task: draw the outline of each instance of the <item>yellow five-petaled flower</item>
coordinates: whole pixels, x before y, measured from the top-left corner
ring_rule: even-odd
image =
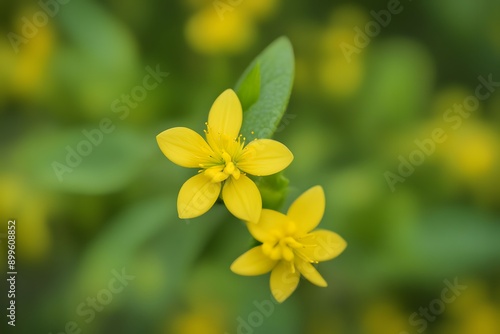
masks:
[[[245,221],[258,222],[262,209],[262,201],[260,193],[256,185],[246,174],[258,176],[264,176],[274,174],[283,170],[292,162],[293,156],[286,146],[276,141],[268,139],[255,139],[245,146],[245,140],[240,134],[243,114],[241,104],[237,96],[233,90],[228,89],[219,96],[214,103],[209,113],[205,141],[202,136],[190,129],[182,127],[178,127],[166,130],[157,136],[157,141],[161,150],[167,158],[176,164],[184,167],[200,169],[199,173],[185,182],[179,192],[177,204],[178,213],[180,218],[192,218],[202,215],[212,207],[220,195],[229,211],[238,218]]]
[[[247,223],[247,227],[254,238],[262,243],[246,252],[233,262],[231,269],[235,274],[250,276],[265,274],[271,271],[270,285],[272,294],[278,302],[282,302],[292,294],[298,285],[301,274],[312,283],[325,288],[327,283],[312,264],[332,259],[341,254],[347,245],[343,238],[333,232],[326,230],[314,230],[320,222],[323,216],[325,208],[325,196],[321,186],[315,186],[304,193],[291,205],[286,215],[273,210],[263,209],[260,219],[257,224],[253,223]]]

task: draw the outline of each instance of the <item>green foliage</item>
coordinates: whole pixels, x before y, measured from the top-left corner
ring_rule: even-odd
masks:
[[[244,112],[248,110],[254,103],[258,101],[260,95],[261,83],[260,64],[257,62],[255,66],[251,70],[243,79],[236,92],[240,100]]]
[[[275,41],[262,52],[249,66],[244,72],[236,85],[235,91],[238,92],[238,96],[243,99],[243,107],[245,111],[241,133],[247,138],[271,138],[275,132],[286,110],[293,84],[294,76],[294,57],[292,45],[286,37],[281,37]],[[253,104],[252,102],[258,94],[258,98]],[[259,83],[259,90],[255,87]]]
[[[167,203],[175,203],[175,198],[171,196],[167,196],[144,200],[125,210],[109,222],[108,226],[97,236],[84,253],[79,270],[78,290],[83,294],[94,294],[100,289],[107,284],[112,269],[119,271],[123,268],[131,275],[136,275],[133,291],[148,289],[147,286],[157,281],[151,282],[143,271],[147,266],[145,261],[159,264],[161,268],[154,274],[163,277],[154,289],[156,295],[148,303],[157,303],[147,312],[162,310],[165,305],[172,302],[171,295],[185,282],[188,271],[205,247],[208,241],[219,224],[228,220],[226,210],[221,207],[214,208],[210,213],[199,218],[182,222],[178,217],[174,206]],[[137,293],[135,298],[142,299],[148,299]],[[163,298],[156,298],[159,293]]]
[[[277,129],[285,113],[290,96],[294,77],[294,56],[291,42],[285,37],[281,37],[268,46],[248,67],[239,79],[235,89],[241,102],[244,113],[244,118],[241,133],[247,138],[271,138]],[[278,174],[259,178],[257,182],[263,201],[263,207],[277,210],[281,208],[286,198],[289,181],[280,172]]]
[[[81,129],[71,129],[50,134],[40,133],[32,137],[28,137],[20,146],[17,153],[19,164],[36,183],[43,187],[55,190],[79,194],[100,194],[109,193],[121,189],[132,181],[140,171],[145,162],[156,148],[155,144],[135,132],[125,128],[117,128],[114,132],[107,134],[102,133],[102,139],[95,142],[99,145],[91,145],[87,137],[83,134]],[[86,156],[78,154],[79,148],[84,142],[90,144],[85,144],[85,151],[91,147],[91,152]],[[33,150],[32,145],[36,142],[37,150]],[[98,131],[87,126],[88,131]],[[67,163],[69,158],[73,165]],[[59,170],[59,178],[57,174],[55,169]],[[61,164],[55,167],[54,163]]]
[[[276,174],[260,178],[257,183],[259,189],[261,193],[263,204],[263,208],[271,209],[279,211],[282,207],[285,201],[288,194],[288,189],[289,181],[281,172]]]
[[[75,2],[63,8],[57,16],[59,22],[69,42],[69,47],[59,50],[54,56],[57,65],[54,69],[54,79],[62,89],[66,89],[69,82],[74,90],[69,93],[72,98],[77,100],[79,109],[92,117],[104,110],[109,110],[110,102],[119,96],[125,91],[136,81],[137,75],[140,71],[136,43],[126,26],[99,6],[92,2]],[[77,21],[73,18],[77,16]]]

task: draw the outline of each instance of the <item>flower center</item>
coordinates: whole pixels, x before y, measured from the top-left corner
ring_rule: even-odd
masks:
[[[289,263],[293,272],[295,271],[294,259],[297,257],[309,263],[318,263],[310,258],[303,250],[309,247],[316,247],[316,245],[308,244],[304,244],[298,241],[294,236],[297,227],[293,221],[289,221],[283,230],[275,230],[270,233],[273,237],[272,237],[262,245],[262,250],[265,255],[274,260],[283,260]]]
[[[306,247],[304,245],[298,242],[292,237],[288,235],[288,237],[281,238],[275,241],[268,242],[264,243],[262,249],[265,254],[274,260],[279,260],[283,259],[290,262],[294,260],[296,254],[295,250]]]
[[[223,173],[227,174],[228,176],[232,175],[237,179],[239,178],[240,174],[240,170],[237,168],[232,160],[231,156],[225,151],[223,151],[222,156],[224,160],[224,166]]]
[[[240,178],[241,172],[237,166],[236,160],[239,159],[244,146],[245,140],[240,134],[237,138],[231,138],[225,134],[217,133],[213,133],[208,123],[204,123],[207,125],[207,130],[204,130],[208,143],[216,154],[214,163],[208,166],[204,165],[200,165],[204,170],[200,171],[212,179],[212,182],[216,183],[224,181],[232,175],[236,180]]]
[[[238,169],[233,161],[232,157],[226,151],[222,151],[222,156],[223,162],[215,166],[205,169],[204,173],[208,176],[212,178],[212,182],[216,183],[221,182],[225,180],[232,175],[235,179],[239,179],[241,173],[239,169]]]

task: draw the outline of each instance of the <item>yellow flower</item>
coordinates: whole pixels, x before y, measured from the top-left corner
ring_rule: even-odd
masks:
[[[332,259],[341,254],[347,245],[344,239],[337,234],[327,230],[314,230],[320,222],[323,216],[325,207],[325,196],[321,186],[315,186],[304,193],[290,206],[287,215],[271,210],[263,209],[260,219],[257,224],[246,224],[253,237],[262,243],[262,245],[254,247],[233,262],[230,269],[236,274],[248,276],[260,275],[271,271],[270,284],[271,291],[276,300],[281,303],[293,293],[297,286],[301,275],[317,286],[326,287],[327,283],[312,264]]]
[[[226,13],[223,17],[211,6],[194,14],[187,22],[185,28],[185,34],[187,42],[192,48],[198,52],[209,55],[230,54],[237,54],[245,50],[254,43],[257,34],[255,25],[251,19],[241,10],[234,10]]]
[[[286,146],[276,141],[268,139],[255,139],[245,146],[244,138],[239,134],[242,123],[242,109],[239,99],[233,90],[228,89],[219,96],[214,103],[209,113],[206,133],[206,140],[191,129],[180,127],[169,129],[161,133],[157,137],[158,145],[166,157],[177,165],[189,168],[201,168],[198,174],[184,183],[179,192],[177,206],[179,218],[193,218],[201,215],[208,211],[216,201],[222,191],[222,198],[227,208],[233,215],[242,220],[254,222],[258,221],[262,210],[262,200],[257,186],[246,174],[261,176],[269,175],[282,171],[292,162],[293,156]]]

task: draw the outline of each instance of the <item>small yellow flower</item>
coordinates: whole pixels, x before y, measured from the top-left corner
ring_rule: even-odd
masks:
[[[211,5],[205,9],[201,10],[193,15],[186,24],[185,29],[185,34],[188,45],[196,51],[206,55],[236,54],[240,53],[252,45],[256,39],[257,32],[256,27],[250,17],[241,10],[233,10],[221,15]]]
[[[264,176],[274,174],[283,170],[292,162],[293,156],[286,146],[276,141],[268,139],[255,139],[245,146],[245,139],[239,134],[242,123],[242,109],[240,101],[233,90],[228,89],[219,96],[214,103],[209,113],[206,134],[206,142],[199,134],[188,128],[178,127],[166,130],[157,136],[158,145],[166,157],[176,164],[184,167],[201,169],[198,174],[184,183],[179,192],[177,206],[179,218],[194,218],[207,212],[214,204],[222,191],[222,198],[229,211],[238,218],[245,221],[258,222],[262,208],[262,200],[257,186],[246,174],[258,176]]]
[[[325,207],[325,196],[321,186],[315,186],[304,193],[290,206],[287,215],[271,210],[263,209],[260,219],[257,224],[246,223],[248,228],[253,237],[262,243],[262,245],[254,247],[233,262],[230,269],[236,274],[248,276],[260,275],[271,272],[270,283],[271,291],[276,300],[281,303],[291,295],[297,287],[301,274],[312,283],[321,287],[326,287],[327,283],[312,264],[332,259],[341,254],[347,245],[344,239],[337,234],[327,230],[312,230],[316,228],[323,216]]]

